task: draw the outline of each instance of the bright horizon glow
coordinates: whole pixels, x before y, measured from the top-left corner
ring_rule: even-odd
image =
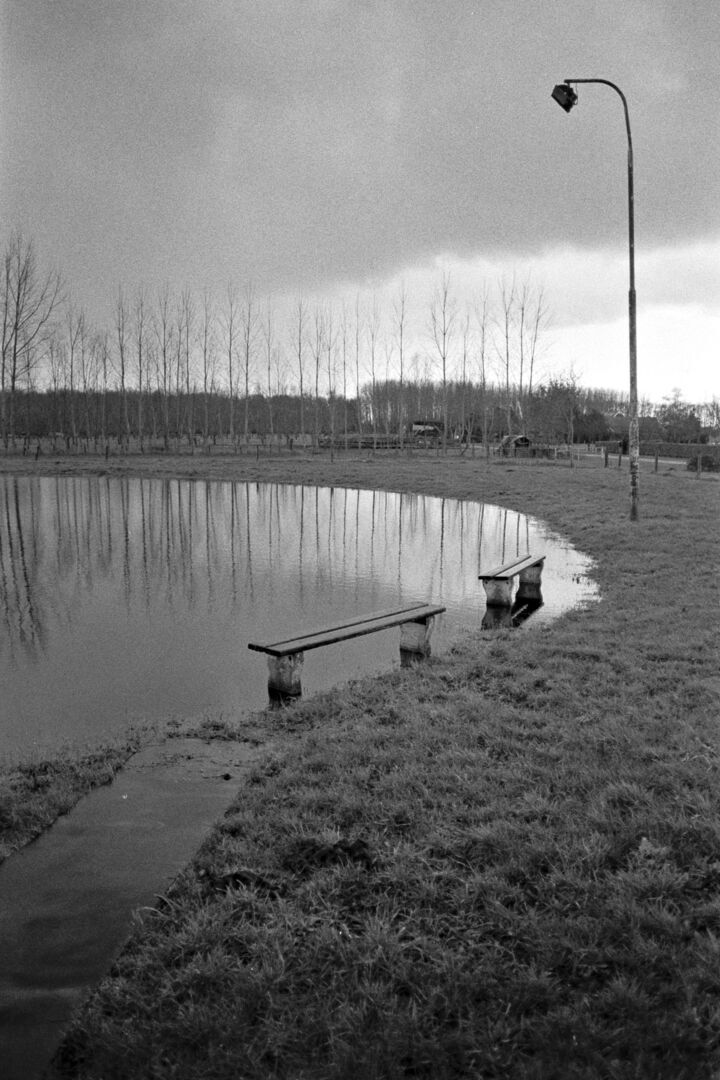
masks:
[[[406,292],[405,377],[440,380],[439,360],[430,332],[430,305],[440,282],[447,275],[454,318],[450,343],[448,378],[460,379],[463,325],[468,316],[471,324],[467,379],[479,383],[477,308],[485,288],[489,292],[489,309],[486,375],[489,383],[502,384],[504,378],[501,355],[499,291],[502,282],[541,291],[548,316],[539,338],[534,377],[535,387],[553,378],[574,377],[584,389],[603,389],[626,397],[629,389],[627,299],[627,257],[624,252],[551,249],[532,259],[485,258],[465,259],[444,255],[382,279],[340,285],[302,295],[306,305],[306,380],[311,367],[310,338],[316,309],[331,307],[337,331],[344,308],[348,322],[348,396],[355,395],[354,324],[357,301],[362,325],[360,384],[371,380],[367,323],[374,305],[378,314],[376,378],[398,378],[397,327],[393,310],[403,286]],[[679,390],[682,400],[699,405],[718,399],[718,356],[720,345],[720,240],[683,249],[657,249],[637,256],[638,306],[638,387],[640,404],[657,406]],[[268,301],[272,304],[275,342],[281,353],[282,382],[290,389],[297,389],[297,362],[294,355],[295,311],[300,294],[265,295],[256,289],[259,320],[265,319]],[[219,386],[224,382],[222,317],[228,283],[215,281],[209,289],[215,315],[215,350]],[[94,329],[107,330],[111,350],[115,350],[115,292],[94,309],[88,305],[85,312]],[[149,281],[121,283],[128,305],[142,286],[151,311],[157,302],[158,285]],[[267,388],[267,371],[261,334],[257,337],[251,384]],[[340,355],[335,364],[335,390],[341,392]],[[235,284],[240,304],[246,283],[238,279]],[[80,293],[70,292],[76,307],[84,307]],[[202,301],[201,289],[193,294],[198,312]],[[46,252],[37,245],[41,264],[46,266]],[[327,391],[327,374],[323,367],[320,384]],[[170,283],[178,297],[183,283]],[[667,269],[676,285],[668,288]]]
[[[593,252],[565,249],[549,252],[534,260],[464,260],[443,256],[424,266],[409,268],[385,280],[354,285],[307,297],[310,305],[332,302],[338,312],[344,302],[352,319],[358,295],[366,314],[375,299],[381,314],[380,370],[385,371],[385,344],[392,346],[390,371],[397,378],[398,368],[392,309],[403,283],[407,294],[406,360],[416,356],[421,370],[432,378],[439,378],[437,356],[429,331],[429,310],[433,294],[444,274],[448,274],[456,318],[451,348],[453,378],[459,377],[462,325],[467,312],[474,316],[484,286],[490,291],[490,311],[497,315],[498,288],[501,280],[542,289],[549,316],[539,342],[536,383],[574,375],[583,387],[611,390],[628,395],[627,253]],[[720,345],[720,240],[714,245],[700,245],[682,250],[657,250],[635,258],[638,285],[638,367],[639,401],[659,405],[679,388],[683,400],[702,405],[719,395],[718,364]],[[491,340],[488,352],[488,378],[497,382],[502,378],[496,349]],[[664,262],[671,263],[673,278],[681,284],[674,296],[661,276]],[[290,311],[294,298],[278,297],[278,311]],[[499,327],[491,322],[490,335],[497,337]]]

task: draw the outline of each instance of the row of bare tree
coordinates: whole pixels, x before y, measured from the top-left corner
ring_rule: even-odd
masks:
[[[16,232],[10,236],[4,252],[0,298],[3,325],[0,376],[0,437],[6,446],[31,429],[60,430],[68,440],[113,435],[122,441],[154,435],[169,446],[172,438],[223,437],[247,442],[253,432],[313,438],[352,433],[397,434],[401,441],[415,418],[437,419],[443,444],[453,435],[481,434],[485,442],[494,435],[528,430],[552,400],[566,403],[559,413],[623,410],[625,396],[609,391],[582,391],[572,375],[551,379],[541,363],[549,317],[543,289],[530,280],[501,280],[493,290],[485,286],[472,304],[462,306],[449,275],[442,274],[423,312],[411,321],[411,304],[402,284],[384,312],[376,294],[338,304],[299,297],[284,311],[248,284],[242,289],[230,283],[219,303],[209,291],[172,293],[167,284],[152,293],[144,287],[117,290],[112,328],[92,327],[83,309],[66,294],[59,271],[42,269],[33,241]],[[30,414],[41,408],[36,392],[45,392],[44,420]],[[24,415],[19,422],[18,404],[22,396]]]

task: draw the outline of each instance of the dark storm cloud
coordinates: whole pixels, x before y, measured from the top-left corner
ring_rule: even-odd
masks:
[[[3,207],[5,220],[20,219],[62,258],[98,280],[184,278],[197,283],[251,276],[268,287],[297,288],[340,279],[362,280],[447,252],[463,256],[541,252],[554,246],[622,246],[625,235],[625,134],[620,102],[609,89],[584,87],[578,108],[567,117],[549,98],[552,85],[566,76],[611,78],[622,85],[630,104],[635,139],[638,233],[647,247],[718,235],[718,170],[714,143],[718,4],[581,1],[572,5],[532,0],[488,0],[474,4],[325,2],[110,3],[105,0],[25,0],[6,4],[3,67],[4,150]]]

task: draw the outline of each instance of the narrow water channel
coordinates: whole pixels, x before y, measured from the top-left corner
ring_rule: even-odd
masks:
[[[249,640],[303,631],[395,604],[432,600],[448,607],[433,633],[433,650],[440,653],[462,629],[480,627],[486,606],[478,572],[529,550],[546,552],[542,607],[530,621],[543,622],[595,595],[587,559],[534,519],[499,507],[416,495],[271,484],[104,478],[32,478],[0,478],[0,757],[13,759],[64,745],[93,745],[139,721],[236,714],[265,706],[267,674],[264,658],[247,650]],[[306,694],[363,674],[387,670],[399,662],[395,630],[307,654],[302,682]]]

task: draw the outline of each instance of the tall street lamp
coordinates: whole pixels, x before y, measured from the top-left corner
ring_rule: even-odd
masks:
[[[634,255],[634,204],[632,139],[626,97],[616,84],[604,79],[566,79],[564,82],[555,86],[551,96],[568,114],[578,101],[578,95],[572,87],[579,84],[597,83],[608,86],[620,96],[623,106],[627,133],[628,153],[629,250],[629,361],[630,367],[629,444],[631,497],[631,509],[630,516],[632,521],[638,520],[639,433],[637,378],[636,301]]]

